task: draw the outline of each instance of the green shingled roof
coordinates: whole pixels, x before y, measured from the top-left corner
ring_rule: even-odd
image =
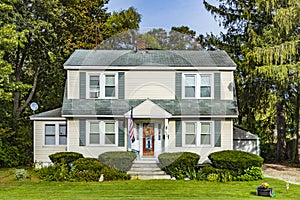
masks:
[[[228,100],[150,100],[174,116],[182,116],[180,115],[189,116],[207,116],[209,115],[214,116],[237,115],[237,106],[236,101]],[[64,99],[62,110],[62,115],[102,115],[123,115],[131,109],[131,107],[135,107],[146,100],[116,100],[94,99]]]
[[[154,50],[140,51],[136,52],[128,50],[76,50],[65,63],[64,66],[159,66],[182,67],[236,67],[236,65],[227,54],[225,51],[220,51],[192,50]]]

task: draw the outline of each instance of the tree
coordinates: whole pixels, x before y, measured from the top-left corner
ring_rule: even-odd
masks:
[[[219,0],[219,7],[214,6],[204,1],[205,7],[220,20],[220,23],[228,30],[226,34],[222,34],[213,45],[226,49],[238,64],[238,69],[236,75],[240,116],[239,123],[251,130],[262,131],[256,128],[259,115],[261,119],[260,108],[269,107],[276,107],[276,113],[272,114],[277,117],[276,123],[278,136],[277,149],[277,160],[282,161],[285,157],[285,145],[286,121],[292,121],[294,114],[290,115],[285,112],[287,101],[291,100],[288,96],[290,85],[298,86],[295,83],[290,81],[294,79],[287,80],[287,77],[294,76],[298,73],[295,68],[299,64],[299,59],[296,55],[299,38],[299,3],[293,0],[289,1],[281,1],[273,0],[261,1],[237,0],[233,1]],[[270,131],[271,130],[276,120],[267,120]],[[259,96],[254,89],[260,87]],[[265,112],[265,119],[270,119]],[[270,101],[265,101],[268,99],[273,99]]]
[[[31,141],[30,126],[27,125],[29,112],[28,106],[31,101],[37,101],[41,107],[40,111],[51,109],[61,106],[63,95],[65,77],[65,73],[62,67],[66,58],[73,52],[74,48],[95,48],[97,43],[97,39],[102,39],[113,33],[121,30],[111,30],[106,23],[111,15],[104,6],[109,1],[105,0],[60,0],[56,1],[48,0],[39,1],[23,0],[0,0],[0,48],[0,63],[1,67],[0,78],[0,95],[1,111],[0,116],[1,120],[0,127],[8,127],[0,131],[0,138],[4,146],[16,147],[21,154],[28,151],[28,146],[22,145],[27,141]],[[132,8],[129,16],[123,14],[127,11],[121,11],[120,16],[124,16],[125,20],[120,23],[123,29],[137,27],[141,16]],[[138,19],[131,19],[131,24],[121,24],[127,22],[126,17],[135,17]],[[118,17],[118,13],[114,13],[113,17]],[[8,130],[12,134],[5,134]]]

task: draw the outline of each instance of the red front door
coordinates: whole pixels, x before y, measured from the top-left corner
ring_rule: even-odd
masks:
[[[154,124],[152,123],[144,123],[143,126],[143,155],[146,156],[153,156],[154,154]]]

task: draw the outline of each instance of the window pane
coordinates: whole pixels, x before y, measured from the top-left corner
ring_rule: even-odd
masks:
[[[115,144],[115,123],[105,123],[105,144]]]
[[[195,129],[195,123],[186,123],[186,133],[195,133],[196,132]]]
[[[100,140],[99,127],[99,123],[97,122],[92,122],[94,123],[90,123],[90,144],[100,144]]]
[[[195,141],[196,143],[196,138],[194,134],[186,134],[185,137],[185,144],[190,145],[195,145],[196,144]]]
[[[113,123],[106,123],[105,126],[105,130],[106,134],[107,132],[114,133],[115,131],[115,124]]]
[[[67,143],[67,137],[65,136],[60,136],[59,139],[59,145],[66,145]]]
[[[185,86],[195,86],[195,75],[186,75],[185,78]]]
[[[67,138],[66,125],[64,125],[60,124],[59,127],[59,145],[66,145],[67,143]]]
[[[105,137],[105,144],[115,144],[115,134],[106,134]]]
[[[201,133],[206,134],[210,134],[211,133],[210,128],[210,123],[201,123]]]
[[[201,86],[200,90],[202,91],[200,91],[201,97],[211,97],[211,87],[209,86]]]
[[[55,135],[55,124],[50,124],[52,125],[48,124],[46,125],[45,126],[45,135]]]
[[[212,85],[211,84],[211,80],[210,82],[211,76],[209,75],[201,75],[201,85],[208,86]]]
[[[55,124],[48,124],[46,125],[45,126],[45,145],[55,145]]]
[[[105,97],[115,97],[115,87],[113,86],[106,86],[105,89]]]
[[[195,87],[192,87],[188,86],[190,87],[185,87],[185,97],[195,97]]]
[[[210,134],[205,134],[201,135],[201,144],[206,145],[207,145],[211,144],[210,139]]]
[[[99,134],[95,133],[90,133],[90,144],[99,144],[100,142],[100,138]]]
[[[113,75],[106,75],[105,78],[105,86],[115,86],[115,76]]]
[[[90,98],[97,98],[99,96],[100,88],[99,76],[90,76]]]
[[[55,136],[45,136],[45,144],[48,145],[55,145]]]
[[[99,123],[98,122],[96,123],[90,123],[90,132],[93,133],[98,133],[99,131]]]

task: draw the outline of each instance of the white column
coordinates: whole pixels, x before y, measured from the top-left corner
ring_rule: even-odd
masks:
[[[168,124],[168,120],[166,117],[164,124],[166,125],[164,126],[165,128],[164,132],[165,136],[165,152],[168,152],[168,147],[169,139],[168,128],[169,130]]]
[[[131,151],[132,149],[132,145],[130,137],[130,118],[128,118],[127,121],[128,122],[127,125],[127,147],[128,151]]]

